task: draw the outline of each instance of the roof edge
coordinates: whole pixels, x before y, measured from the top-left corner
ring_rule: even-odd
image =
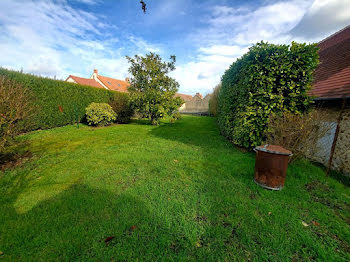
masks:
[[[350,96],[346,96],[344,97],[334,97],[336,98],[328,97],[323,98],[321,97],[315,98],[312,100],[318,101],[322,101],[337,100],[350,99]]]
[[[320,44],[328,40],[333,37],[349,28],[350,28],[350,25],[349,25],[345,27],[344,28],[339,30],[340,31],[337,31],[324,39],[318,42],[318,44]]]

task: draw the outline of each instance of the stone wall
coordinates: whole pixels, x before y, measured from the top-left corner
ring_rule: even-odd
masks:
[[[179,108],[180,113],[199,114],[209,114],[209,103],[210,95],[208,95],[203,98],[202,98],[200,94],[196,94],[191,100],[182,105],[180,109]]]
[[[340,127],[337,140],[332,162],[332,169],[341,172],[345,174],[350,174],[350,106],[346,106],[343,112],[342,117],[340,123]],[[326,121],[322,123],[328,126],[329,130],[328,134],[318,141],[318,151],[313,153],[313,155],[309,155],[310,159],[321,163],[328,167],[328,163],[334,138],[336,128],[338,119],[340,114],[340,101],[337,106],[326,107],[322,107],[317,109],[326,117]]]
[[[341,172],[345,173],[350,174],[350,108],[349,106],[345,108],[340,124],[340,127],[333,158],[332,164],[332,168]]]

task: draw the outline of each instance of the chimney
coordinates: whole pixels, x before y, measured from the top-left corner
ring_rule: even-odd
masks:
[[[94,74],[98,75],[98,70],[96,69],[94,69]]]
[[[199,93],[196,93],[196,96],[200,97],[202,100],[203,96]]]
[[[126,82],[130,83],[130,79],[131,78],[127,77],[125,79]]]

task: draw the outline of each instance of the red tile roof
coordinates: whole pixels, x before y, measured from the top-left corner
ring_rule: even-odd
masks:
[[[98,83],[98,82],[93,79],[77,77],[78,76],[69,75],[67,79],[66,78],[66,82],[69,78],[71,78],[78,84],[82,85],[86,85],[99,88],[103,88],[104,90],[104,87]]]
[[[350,97],[350,25],[342,30],[320,42],[318,45],[320,48],[319,52],[320,58],[320,63],[315,72],[315,80],[310,94],[320,99]]]
[[[97,75],[97,78],[107,87],[111,90],[115,91],[124,92],[128,92],[128,88],[130,85],[129,83],[125,81],[112,78],[99,75]]]
[[[179,97],[185,101],[186,102],[190,101],[191,99],[192,101],[192,97],[193,96],[184,94],[178,93],[177,94],[176,92],[175,97]]]

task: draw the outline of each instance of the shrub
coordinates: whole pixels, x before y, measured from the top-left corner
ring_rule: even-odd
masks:
[[[106,103],[91,103],[86,109],[86,118],[89,125],[98,126],[105,126],[110,124],[117,119],[117,114],[115,113],[110,105]]]
[[[134,112],[131,107],[131,104],[130,97],[126,95],[120,95],[118,92],[117,95],[112,96],[111,101],[110,99],[109,104],[117,115],[116,122],[119,123],[127,123],[129,122],[131,117],[133,116]]]
[[[290,159],[292,160],[313,155],[319,150],[318,143],[330,130],[331,126],[326,124],[326,116],[318,111],[314,110],[304,114],[296,114],[289,112],[284,112],[281,114],[274,114],[270,116],[266,136],[266,143],[280,145],[292,151],[293,155]]]
[[[232,64],[222,77],[222,85],[219,95],[219,102],[218,123],[222,133],[234,143],[247,148],[251,148],[262,144],[267,127],[269,116],[273,113],[288,111],[295,113],[300,113],[308,111],[313,99],[307,94],[311,86],[312,80],[312,75],[318,63],[318,56],[317,52],[318,48],[314,43],[310,45],[293,43],[290,45],[275,45],[262,42],[250,48],[249,52]]]
[[[26,89],[17,83],[2,76],[0,78],[0,153],[4,152],[7,145],[8,145],[12,142],[14,137],[23,130],[23,121],[30,119],[33,109],[32,97],[30,91]]]
[[[173,123],[177,120],[181,119],[182,117],[180,113],[181,112],[177,112],[173,114],[170,119],[170,122]]]
[[[218,108],[218,96],[220,91],[221,85],[222,84],[220,84],[215,87],[211,96],[209,100],[209,111],[210,115],[215,116],[217,116]]]
[[[36,103],[36,107],[34,111],[34,115],[30,121],[25,121],[25,131],[29,131],[39,129],[46,129],[74,123],[82,121],[85,117],[85,110],[87,106],[93,102],[102,103],[108,103],[120,99],[124,101],[128,99],[128,94],[88,86],[84,86],[72,83],[35,76],[29,74],[25,74],[0,68],[0,76],[5,76],[20,84],[32,93]],[[129,109],[125,109],[127,112]]]

